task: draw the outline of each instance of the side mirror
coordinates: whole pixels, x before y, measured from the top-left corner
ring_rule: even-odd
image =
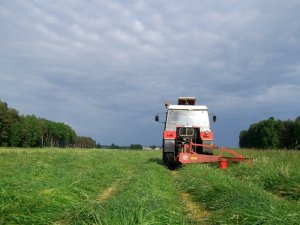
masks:
[[[155,121],[158,122],[159,122],[159,115],[156,115],[155,117]]]
[[[216,115],[213,115],[213,119],[212,117],[214,123],[215,121],[216,123],[217,118]]]

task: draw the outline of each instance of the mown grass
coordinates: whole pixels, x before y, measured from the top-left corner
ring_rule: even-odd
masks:
[[[58,219],[61,213],[66,210],[75,205],[80,204],[103,190],[117,179],[121,178],[125,173],[124,167],[126,163],[120,164],[117,159],[112,161],[109,154],[99,154],[99,152],[93,151],[88,152],[81,150],[50,150],[52,149],[24,150],[19,149],[17,150],[1,150],[0,161],[1,168],[0,173],[1,200],[0,205],[1,215],[0,220],[0,224],[48,224]],[[116,153],[114,157],[119,157]]]
[[[244,155],[255,158],[252,165],[244,164],[235,164],[224,170],[217,169],[217,165],[205,164],[185,165],[174,171],[170,171],[161,164],[161,151],[95,150],[67,149],[0,149],[0,224],[101,224],[105,225],[122,224],[299,224],[300,218],[299,214],[300,210],[299,190],[300,178],[300,152],[241,150]]]
[[[141,224],[184,224],[185,220],[185,216],[180,202],[180,198],[179,194],[172,183],[169,171],[158,163],[151,160],[145,160],[137,166],[127,179],[127,181],[121,183],[118,191],[108,200],[101,202],[94,201],[86,208],[78,212],[78,209],[73,212],[69,212],[67,220],[68,223],[76,224],[76,221],[80,221],[84,220],[86,224]]]
[[[160,152],[126,151],[111,150],[35,149],[0,149],[0,188],[1,192],[0,211],[0,224],[135,224],[184,224],[185,216],[181,206],[179,194],[172,184],[172,178],[169,171],[160,164]]]

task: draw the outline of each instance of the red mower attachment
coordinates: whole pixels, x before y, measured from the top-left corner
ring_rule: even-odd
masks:
[[[213,145],[196,144],[196,143],[191,142],[183,145],[183,151],[179,153],[177,157],[177,161],[183,164],[196,163],[210,163],[219,162],[219,168],[224,169],[228,167],[230,161],[231,162],[249,162],[251,163],[253,159],[251,158],[246,158],[242,155],[230,149]],[[213,155],[201,154],[197,153],[192,149],[195,149],[195,147],[203,147],[213,149],[219,149],[221,154],[217,155]],[[229,153],[234,157],[227,157],[223,156],[224,151],[225,152]]]

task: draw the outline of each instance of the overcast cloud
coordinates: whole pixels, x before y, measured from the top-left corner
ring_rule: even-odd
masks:
[[[55,121],[62,121],[72,126],[79,135],[90,136],[100,143],[126,145],[137,143],[145,145],[160,145],[163,126],[154,122],[154,114],[164,111],[163,104],[165,100],[175,104],[178,96],[196,96],[199,104],[206,104],[212,113],[218,115],[218,121],[211,126],[215,133],[216,143],[229,146],[237,146],[239,131],[248,128],[250,124],[273,116],[277,119],[294,119],[300,115],[300,43],[300,1],[255,0],[251,1],[226,0],[222,1],[210,0],[180,1],[110,1],[92,0],[34,1],[5,0],[0,2],[0,99],[23,114],[32,114]]]

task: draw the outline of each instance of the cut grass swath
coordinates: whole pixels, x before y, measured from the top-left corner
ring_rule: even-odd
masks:
[[[125,151],[103,150],[80,150],[66,149],[62,150],[44,149],[6,149],[0,151],[0,161],[1,165],[0,182],[2,192],[0,204],[1,215],[0,224],[124,224],[182,224],[185,218],[180,202],[180,197],[173,185],[170,172],[160,164],[160,152]],[[113,191],[106,191],[113,188]]]
[[[62,214],[69,209],[79,205],[83,208],[88,199],[96,199],[96,196],[116,181],[124,176],[129,165],[119,153],[112,151],[108,154],[104,151],[89,151],[68,149],[64,150],[18,149],[16,150],[1,150],[0,155],[0,163],[1,167],[0,174],[1,199],[0,204],[0,224],[48,224],[60,220]]]
[[[140,157],[140,162],[136,163],[134,172],[129,179],[130,181],[123,185],[119,186],[119,191],[104,202],[91,202],[88,207],[83,210],[77,211],[71,211],[67,217],[67,222],[71,224],[75,224],[75,221],[86,221],[87,224],[102,224],[107,225],[114,224],[118,225],[135,224],[187,224],[187,220],[180,201],[180,196],[176,189],[172,183],[172,177],[169,170],[158,163],[159,160]]]

